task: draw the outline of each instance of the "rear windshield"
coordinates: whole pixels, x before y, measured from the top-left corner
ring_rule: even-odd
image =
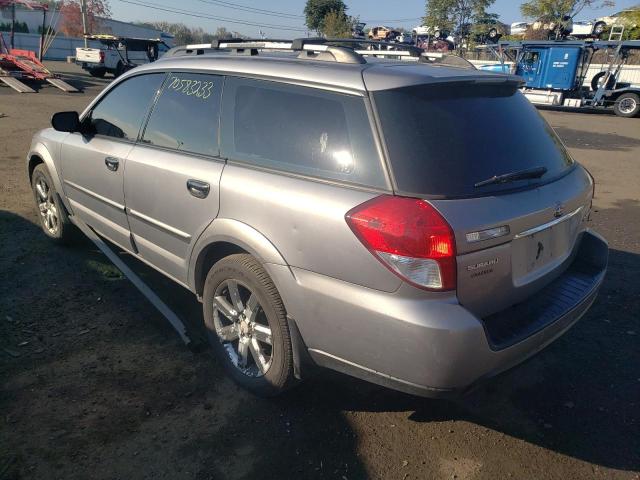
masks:
[[[451,197],[475,196],[545,183],[565,173],[574,163],[551,128],[524,96],[512,86],[457,84],[413,86],[373,93],[392,167],[398,190],[405,193]],[[543,166],[548,170],[542,177],[476,187],[474,185],[491,177]]]

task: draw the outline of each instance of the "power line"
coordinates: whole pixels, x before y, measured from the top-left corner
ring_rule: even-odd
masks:
[[[207,3],[216,5],[228,8],[232,8],[238,10],[265,15],[293,19],[304,18],[304,16],[296,14],[282,12],[251,7],[235,3],[222,0],[197,0],[203,3]]]
[[[232,18],[214,16],[193,11],[168,7],[147,1],[125,0],[117,0],[124,3],[145,7],[176,14],[178,14],[200,18],[249,26],[272,28],[282,30],[300,32],[306,32],[307,28],[295,27],[287,25],[274,24],[250,22]]]

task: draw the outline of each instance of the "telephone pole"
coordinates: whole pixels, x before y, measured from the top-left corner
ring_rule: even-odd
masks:
[[[87,31],[87,0],[81,0],[80,5],[81,3],[81,12],[82,18],[83,32],[84,44],[84,48],[88,48]]]
[[[11,49],[15,48],[14,42],[15,30],[16,15],[16,11],[15,0],[11,5],[11,14],[12,22],[11,20],[10,41],[10,47]]]

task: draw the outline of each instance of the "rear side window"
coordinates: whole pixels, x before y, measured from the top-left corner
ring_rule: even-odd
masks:
[[[218,132],[220,100],[222,77],[205,74],[174,73],[169,75],[162,92],[153,110],[144,132],[142,142],[151,145],[204,155],[218,155]]]
[[[108,92],[92,110],[88,119],[90,131],[95,134],[132,141],[136,140],[144,118],[147,113],[149,107],[161,85],[165,75],[164,73],[156,73],[136,76],[125,80]]]
[[[512,86],[460,84],[450,85],[423,85],[378,92],[373,94],[397,187],[401,192],[422,195],[440,195],[450,197],[482,195],[511,189],[536,185],[562,175],[570,168],[573,162],[553,130],[524,96]],[[537,167],[544,167],[548,170],[541,178],[520,180],[509,183],[473,186],[492,177]]]
[[[376,149],[363,97],[327,92],[305,87],[230,77],[226,79],[223,106],[222,147],[224,155],[232,159],[280,170],[327,179],[336,180],[384,188],[386,184],[380,159]]]

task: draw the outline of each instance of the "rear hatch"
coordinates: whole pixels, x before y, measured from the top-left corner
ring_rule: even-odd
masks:
[[[587,172],[573,161],[552,129],[517,89],[517,83],[468,81],[418,85],[371,93],[380,120],[397,194],[428,199],[451,225],[456,238],[457,260],[457,295],[461,304],[480,317],[485,317],[524,300],[558,277],[570,263],[590,208],[593,184]]]

